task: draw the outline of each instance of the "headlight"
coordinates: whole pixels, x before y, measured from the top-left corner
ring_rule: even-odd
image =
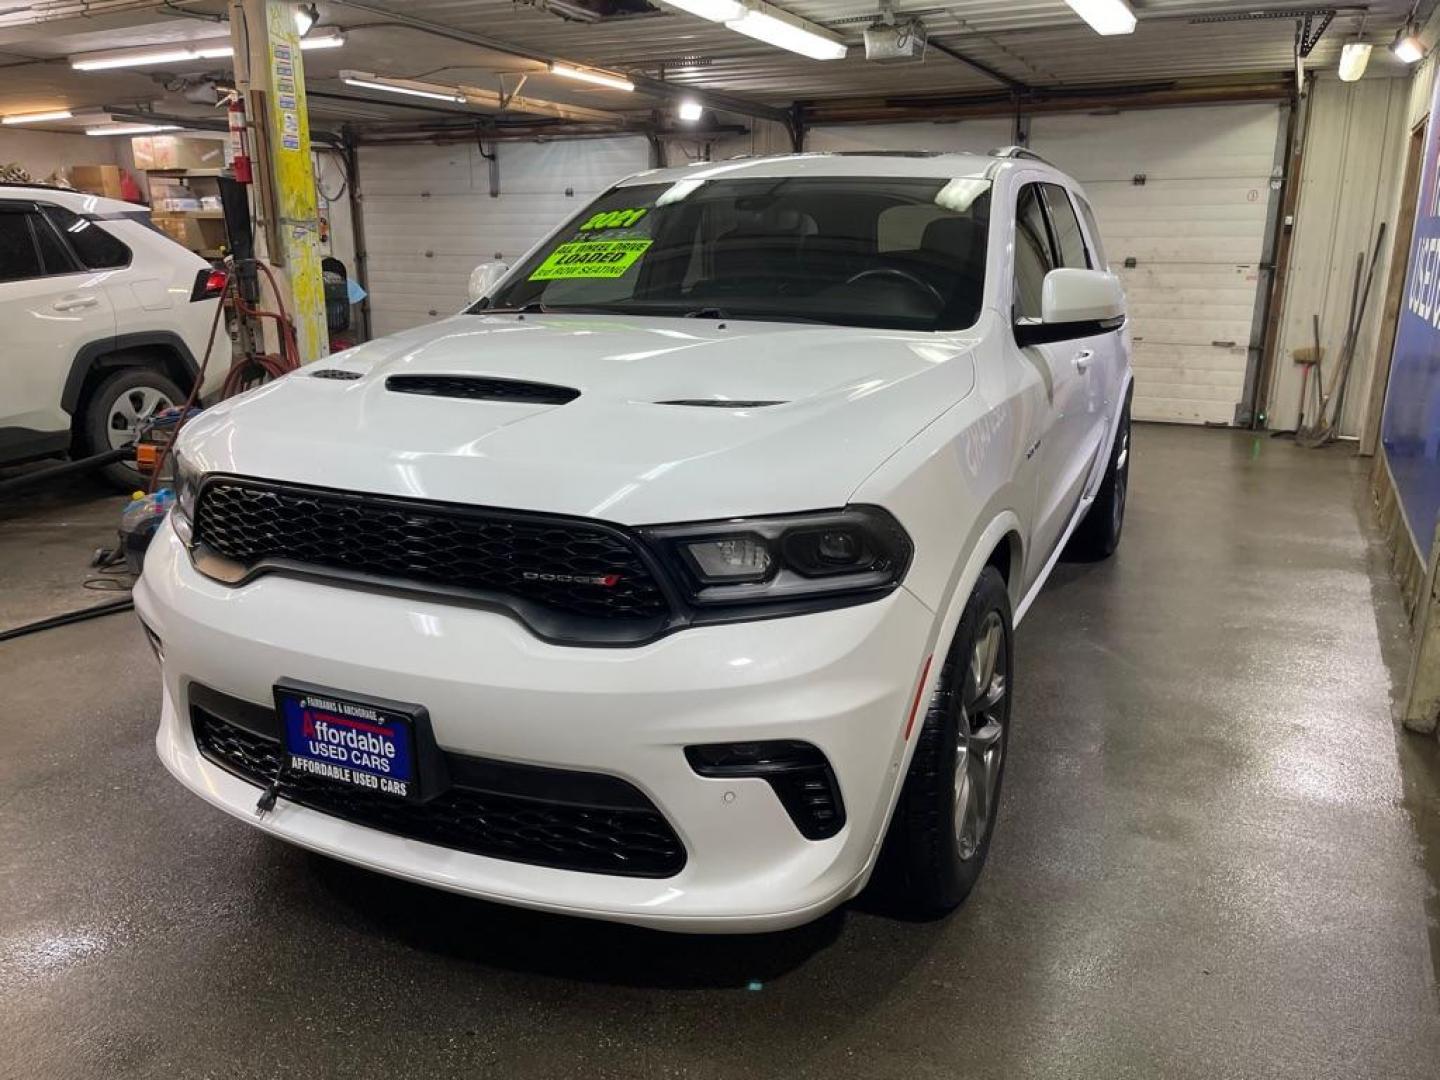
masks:
[[[908,567],[913,549],[908,536],[891,514],[877,507],[857,506],[845,510],[758,519],[654,527],[643,530],[644,536],[671,568],[692,603],[701,606],[774,603],[835,597],[845,594],[886,591],[899,583]]]
[[[172,512],[172,524],[178,536],[188,546],[192,543],[194,518],[199,488],[202,475],[186,458],[177,447],[172,447],[170,453],[173,465],[175,503]]]

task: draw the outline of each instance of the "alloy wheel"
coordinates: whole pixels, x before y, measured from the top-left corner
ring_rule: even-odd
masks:
[[[134,440],[142,424],[158,413],[174,405],[165,392],[157,388],[140,386],[125,390],[112,404],[106,425],[111,450],[122,448]]]
[[[988,611],[975,635],[961,690],[962,701],[957,729],[954,793],[955,832],[961,861],[973,858],[984,842],[995,807],[1002,759],[1007,687],[1006,637],[999,612]]]

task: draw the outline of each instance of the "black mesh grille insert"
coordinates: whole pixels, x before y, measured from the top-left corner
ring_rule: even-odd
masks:
[[[503,792],[458,783],[423,805],[365,793],[316,776],[287,773],[279,786],[279,797],[360,825],[444,847],[500,859],[562,869],[636,877],[671,877],[687,861],[684,847],[664,817],[640,791],[619,778],[446,755],[457,778],[468,770],[499,782]],[[270,784],[278,768],[281,750],[278,739],[256,734],[192,703],[192,726],[198,749],[209,760],[246,781],[262,786]],[[597,788],[606,787],[613,797],[596,804]],[[562,798],[567,786],[576,790],[577,802]]]
[[[208,480],[199,497],[195,526],[195,541],[217,554],[248,567],[270,559],[417,583],[443,589],[497,594],[562,614],[614,621],[662,619],[668,612],[667,602],[643,559],[621,533],[582,521],[227,478]]]
[[[581,393],[577,389],[544,383],[489,377],[433,375],[397,375],[386,378],[386,389],[390,391],[433,396],[530,404],[564,404],[577,398]]]

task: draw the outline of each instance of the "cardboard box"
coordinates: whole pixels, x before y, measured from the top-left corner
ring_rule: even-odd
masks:
[[[77,190],[114,199],[123,199],[122,171],[117,165],[74,165],[68,169],[68,179]]]
[[[207,216],[191,213],[172,214],[155,212],[150,217],[155,227],[188,249],[198,253],[215,253],[227,243],[223,217],[213,213]]]
[[[147,170],[172,169],[219,169],[225,166],[225,140],[201,139],[167,135],[137,136],[131,140],[136,169]]]

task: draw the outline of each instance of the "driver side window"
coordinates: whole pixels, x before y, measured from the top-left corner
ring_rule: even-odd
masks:
[[[1046,274],[1056,265],[1038,184],[1029,184],[1021,189],[1017,205],[1014,250],[1015,269],[1014,314],[1015,319],[1041,319],[1043,286]]]

